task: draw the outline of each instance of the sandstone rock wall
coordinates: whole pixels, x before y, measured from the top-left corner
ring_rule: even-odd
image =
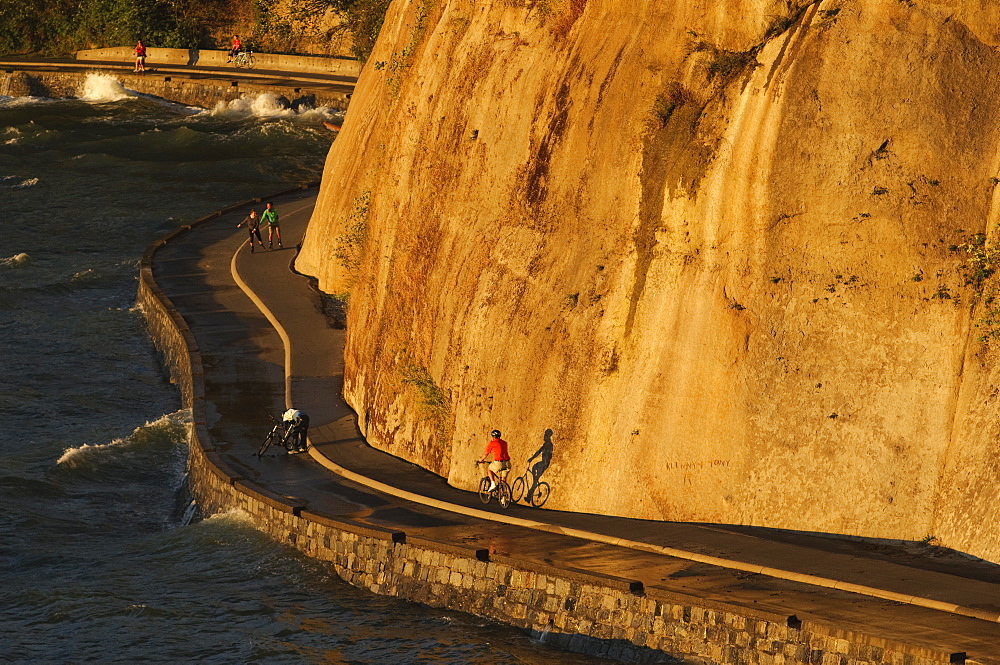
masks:
[[[551,489],[544,507],[660,519],[736,523],[897,539],[935,538],[944,545],[1000,561],[1000,510],[992,499],[999,475],[995,343],[978,339],[992,332],[1000,131],[1000,10],[986,2],[877,0],[803,2],[659,0],[538,0],[534,1],[396,0],[357,88],[343,131],[330,154],[319,201],[297,265],[330,292],[351,292],[344,392],[372,444],[434,469],[459,486],[472,486],[486,431],[498,426],[512,445],[517,470],[530,460]]]

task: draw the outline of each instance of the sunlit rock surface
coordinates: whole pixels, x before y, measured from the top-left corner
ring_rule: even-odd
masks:
[[[661,0],[395,1],[330,155],[317,208],[297,264],[329,293],[350,292],[345,394],[371,444],[431,468],[459,487],[472,487],[488,430],[497,426],[510,441],[518,474],[532,454],[551,490],[544,507],[657,519],[731,523],[936,542],[999,561],[997,345],[979,340],[999,326],[990,322],[1000,151],[1000,12],[994,3],[872,0],[809,3]]]

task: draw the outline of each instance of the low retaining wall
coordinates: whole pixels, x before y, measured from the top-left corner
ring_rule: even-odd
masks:
[[[578,570],[550,567],[531,560],[493,556],[486,550],[410,537],[404,532],[378,528],[310,511],[307,500],[278,494],[240,476],[216,450],[207,426],[203,374],[197,341],[153,278],[152,265],[158,248],[189,233],[192,227],[219,216],[217,212],[154,243],[142,258],[138,299],[153,338],[192,412],[193,423],[188,468],[192,494],[205,514],[243,510],[257,528],[315,558],[328,562],[343,580],[372,592],[483,616],[530,631],[544,642],[567,650],[631,662],[663,662],[724,665],[935,665],[945,663],[975,664],[964,655],[938,652],[770,613],[716,603],[642,586],[641,582]]]
[[[274,54],[263,52],[253,52],[257,69],[320,74],[357,78],[361,69],[361,63],[354,58],[342,57]],[[217,67],[228,67],[229,52],[221,50],[157,48],[147,46],[147,64],[152,67],[159,65],[179,65]],[[76,55],[77,60],[134,63],[135,57],[133,47],[124,46],[78,51]]]
[[[722,665],[776,664],[855,665],[867,664],[920,665],[966,661],[946,654],[894,645],[888,641],[800,622],[792,617],[749,611],[643,588],[640,582],[581,571],[555,568],[513,558],[491,556],[486,550],[408,537],[405,532],[377,528],[310,512],[306,500],[279,495],[236,475],[214,450],[193,444],[189,466],[193,492],[199,504],[210,512],[238,509],[248,514],[255,525],[269,535],[331,565],[343,580],[373,592],[490,618],[527,630],[551,646],[629,662],[716,663]]]
[[[297,108],[302,105],[313,107],[325,106],[336,110],[347,110],[350,94],[305,86],[294,87],[271,83],[265,84],[250,83],[236,79],[212,78],[190,79],[182,76],[153,73],[142,75],[116,71],[112,74],[126,89],[188,105],[212,109],[217,103],[233,101],[244,95],[273,94],[286,99],[290,107]],[[0,95],[13,96],[33,96],[59,98],[80,96],[85,80],[90,73],[108,73],[87,70],[63,72],[12,70],[0,72]]]

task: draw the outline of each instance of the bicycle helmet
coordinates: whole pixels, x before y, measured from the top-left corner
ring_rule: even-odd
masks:
[[[299,411],[294,409],[288,409],[282,416],[283,421],[289,422],[295,420],[299,415]]]
[[[490,433],[493,438],[500,438],[502,433],[498,430],[494,429]]]

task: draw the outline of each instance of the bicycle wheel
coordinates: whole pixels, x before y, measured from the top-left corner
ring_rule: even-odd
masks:
[[[288,431],[287,429],[281,436],[281,443],[286,451],[292,451],[294,447],[294,442],[293,438],[290,433],[290,427]]]
[[[247,61],[246,66],[247,64],[247,68],[254,68],[255,64],[255,60],[253,55],[249,55]]]
[[[501,481],[497,488],[497,497],[501,508],[507,508],[512,504],[511,487],[506,481]]]
[[[525,495],[526,484],[523,477],[518,477],[513,482],[511,488],[512,500],[515,502],[519,502]]]
[[[278,437],[277,426],[275,426],[268,434],[265,438],[257,453],[257,457],[262,457],[265,451],[273,444],[277,442]]]
[[[536,508],[542,506],[548,500],[550,489],[549,483],[544,482],[539,483],[529,492],[528,503]]]
[[[490,481],[488,477],[482,477],[479,486],[478,495],[483,504],[487,504],[491,501]]]

